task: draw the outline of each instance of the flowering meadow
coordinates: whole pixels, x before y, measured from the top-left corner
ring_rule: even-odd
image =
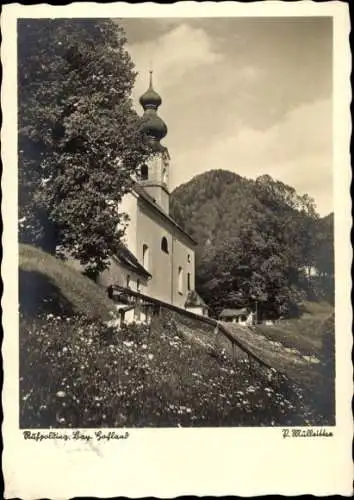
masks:
[[[222,426],[261,426],[322,425],[326,423],[323,415],[319,414],[301,389],[273,370],[251,370],[247,358],[235,363],[222,351],[186,339],[175,320],[167,315],[154,318],[151,325],[129,325],[119,329],[83,316],[59,316],[47,313],[36,317],[20,315],[20,427],[25,428],[51,428]]]

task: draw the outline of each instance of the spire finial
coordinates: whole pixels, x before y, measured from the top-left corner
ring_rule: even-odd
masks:
[[[151,69],[149,71],[149,85],[151,89],[153,85],[152,84],[152,80],[153,70]],[[151,68],[151,66],[149,67]]]

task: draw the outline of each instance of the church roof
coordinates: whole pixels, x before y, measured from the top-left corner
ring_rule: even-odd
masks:
[[[130,250],[123,244],[119,244],[115,254],[116,258],[124,265],[133,271],[145,277],[151,277],[151,274],[140,264],[138,260]]]
[[[246,308],[243,308],[239,309],[225,309],[220,313],[220,317],[230,318],[231,317],[237,317],[242,315],[246,315],[248,313],[248,309]]]
[[[191,242],[193,246],[197,246],[197,242],[186,232],[179,226],[175,220],[166,213],[144,189],[141,185],[137,184],[134,187],[134,191],[138,194],[140,198],[146,202],[162,216],[166,219],[180,232]]]

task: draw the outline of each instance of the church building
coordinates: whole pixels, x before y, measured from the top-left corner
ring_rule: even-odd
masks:
[[[123,198],[120,209],[130,216],[123,243],[112,260],[110,267],[99,276],[98,282],[106,287],[117,285],[184,309],[192,307],[194,312],[205,315],[206,307],[195,291],[195,251],[196,243],[174,220],[169,213],[169,204],[170,192],[169,188],[170,158],[167,148],[160,143],[167,133],[167,126],[158,114],[158,109],[162,102],[161,98],[153,87],[151,71],[149,89],[140,98],[140,103],[143,109],[142,128],[151,144],[154,154],[146,164],[142,165],[140,173],[133,189]]]

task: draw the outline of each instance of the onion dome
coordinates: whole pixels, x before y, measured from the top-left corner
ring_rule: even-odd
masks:
[[[147,110],[144,114],[141,121],[141,129],[143,133],[147,136],[155,139],[160,140],[166,136],[167,132],[167,127],[164,121],[158,116],[154,110]]]
[[[157,108],[161,105],[162,101],[162,100],[159,94],[153,89],[152,80],[152,71],[150,71],[150,81],[148,90],[140,97],[139,101],[144,110],[149,109],[153,109],[157,110]]]
[[[153,88],[152,83],[152,71],[150,71],[150,84],[148,89],[141,97],[139,101],[142,106],[144,110],[144,113],[141,120],[141,131],[149,138],[156,141],[160,141],[167,133],[167,127],[164,121],[159,117],[157,113],[157,109],[162,102],[161,97],[157,94]]]

